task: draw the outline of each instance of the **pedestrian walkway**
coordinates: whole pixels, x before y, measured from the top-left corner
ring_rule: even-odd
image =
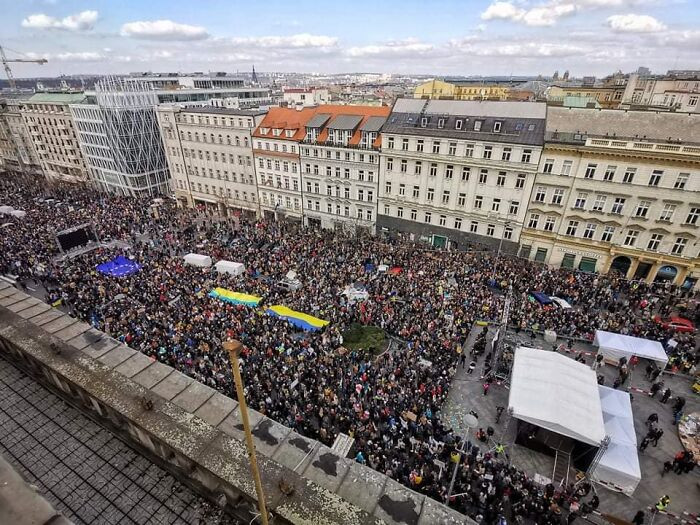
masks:
[[[165,471],[131,449],[127,445],[4,360],[0,358],[0,454],[30,483],[36,486],[40,495],[76,525],[109,524],[171,524],[182,525],[196,523],[236,523],[227,516],[220,522],[221,511],[198,496]]]

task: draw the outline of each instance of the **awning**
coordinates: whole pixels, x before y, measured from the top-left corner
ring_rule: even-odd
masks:
[[[652,360],[661,363],[665,366],[668,361],[668,357],[662,346],[659,342],[650,340],[601,330],[597,330],[595,336],[593,344],[598,347],[598,351],[607,358],[618,360],[622,357],[629,357],[635,356]]]

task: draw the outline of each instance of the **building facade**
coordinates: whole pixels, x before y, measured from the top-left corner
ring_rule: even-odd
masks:
[[[363,232],[370,234],[375,233],[378,199],[380,130],[391,110],[387,107],[326,105],[316,108],[314,115],[305,125],[305,133],[300,148],[300,157],[304,206],[304,223],[308,226],[337,229],[352,234]]]
[[[253,134],[253,151],[259,195],[259,202],[263,218],[303,223],[303,203],[299,147],[306,134],[305,126],[315,113],[315,108],[271,108]]]
[[[489,102],[399,99],[382,129],[382,149],[380,170],[378,231],[390,234],[403,233],[414,239],[430,242],[434,245],[461,248],[476,243],[511,252],[516,251],[544,141],[546,104],[530,102]]]
[[[522,256],[554,266],[605,273],[613,269],[631,279],[662,281],[693,287],[700,275],[698,262],[700,214],[700,115],[643,111],[572,109],[549,107],[546,140],[520,241]]]
[[[285,88],[283,91],[283,101],[290,107],[300,106],[305,107],[315,106],[323,104],[330,104],[331,98],[329,90],[327,88],[315,87],[311,87],[307,88]]]
[[[13,176],[27,176],[32,177],[43,176],[39,159],[30,134],[21,113],[22,99],[0,100],[0,163],[6,171],[13,173]]]
[[[262,120],[266,112],[257,110],[235,110],[211,107],[200,107],[190,108],[179,105],[160,105],[157,111],[157,116],[175,196],[182,206],[213,208],[222,215],[243,213],[254,216],[260,213],[252,146],[252,133]]]
[[[509,97],[510,87],[493,83],[465,81],[454,80],[454,81],[434,79],[417,86],[414,91],[414,98],[421,99],[466,100],[507,100]]]
[[[618,86],[614,85],[602,86],[583,86],[555,85],[548,88],[546,95],[547,102],[553,104],[561,104],[568,98],[580,99],[587,101],[595,101],[599,107],[608,109],[613,108],[617,108],[621,103],[625,90],[625,85]]]
[[[85,95],[81,93],[48,93],[38,93],[23,101],[20,108],[23,121],[30,135],[42,172],[49,181],[59,181],[73,183],[82,183],[88,181],[88,173],[84,159],[80,149],[76,127],[69,106],[73,104],[81,104],[85,99]]]
[[[700,112],[700,71],[670,71],[664,75],[641,75],[637,73],[630,75],[624,93],[622,102],[626,107],[647,106],[672,109],[676,111],[695,113]]]

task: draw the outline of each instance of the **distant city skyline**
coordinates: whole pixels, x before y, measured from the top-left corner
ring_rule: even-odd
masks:
[[[274,0],[261,4],[215,0],[196,2],[154,0],[147,2],[92,0],[29,0],[21,2],[0,1],[4,16],[0,19],[0,42],[10,57],[48,58],[48,65],[12,64],[16,78],[78,74],[125,73],[135,71],[173,72],[178,71],[251,71],[253,64],[258,71],[309,73],[345,73],[367,71],[398,74],[455,75],[549,75],[567,70],[574,76],[609,74],[619,69],[628,72],[645,65],[654,72],[700,68],[696,52],[700,47],[700,2],[688,0],[460,0],[381,2],[325,3],[302,0],[293,3]]]

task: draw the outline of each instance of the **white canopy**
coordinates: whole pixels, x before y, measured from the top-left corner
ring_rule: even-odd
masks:
[[[641,474],[637,451],[637,444],[630,398],[629,393],[602,386],[598,386],[606,436],[610,436],[610,443],[597,464],[591,473],[591,479],[609,488],[631,496],[634,492],[641,479]]]
[[[668,358],[662,346],[659,342],[605,331],[597,330],[593,344],[598,347],[598,351],[605,357],[618,361],[622,357],[629,357],[636,356],[659,362],[665,366],[668,361]]]
[[[26,212],[22,210],[14,210],[10,212],[10,215],[15,216],[13,217],[21,218],[25,216],[26,216]]]
[[[516,351],[513,364],[509,404],[515,418],[531,423],[551,431],[594,446],[599,446],[605,435],[596,375],[591,368],[563,355],[553,352],[524,347],[519,347]]]
[[[10,206],[9,206],[3,205],[5,206],[0,206],[0,213],[5,214],[9,214],[15,209]]]
[[[185,263],[191,265],[205,268],[212,266],[212,261],[211,257],[204,255],[191,253],[184,256]]]
[[[215,265],[216,271],[219,273],[227,273],[236,276],[243,274],[245,270],[245,265],[241,263],[224,260],[219,260]]]

